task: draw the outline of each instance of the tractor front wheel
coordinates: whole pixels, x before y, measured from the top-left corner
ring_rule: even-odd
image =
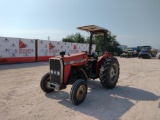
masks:
[[[119,65],[118,60],[114,57],[110,57],[112,58],[106,58],[102,63],[99,76],[100,76],[100,80],[103,87],[106,88],[110,89],[114,88],[117,82],[118,82],[119,74]]]
[[[42,78],[40,84],[41,89],[45,92],[48,93],[49,93],[54,91],[55,90],[48,87],[48,83],[50,80],[50,73],[46,73]]]
[[[77,80],[76,80],[72,86],[70,93],[70,98],[71,102],[75,105],[77,105],[81,104],[84,100],[86,96],[87,92],[87,84],[85,80],[79,79]]]

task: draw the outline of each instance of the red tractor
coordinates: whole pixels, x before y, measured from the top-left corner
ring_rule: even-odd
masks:
[[[65,55],[65,52],[60,52],[61,56],[57,56],[52,58],[51,57],[49,61],[50,63],[50,72],[46,73],[41,80],[40,85],[41,88],[44,92],[49,93],[54,91],[55,90],[60,90],[65,89],[67,85],[71,84],[72,86],[71,90],[70,91],[70,99],[74,105],[77,105],[83,102],[86,96],[87,92],[88,85],[87,84],[87,80],[99,78],[102,85],[105,88],[111,89],[115,87],[116,83],[118,82],[119,74],[119,64],[117,60],[117,59],[107,52],[105,52],[105,50],[107,42],[107,36],[108,30],[94,25],[90,25],[88,26],[78,27],[77,29],[83,30],[89,32],[90,32],[89,52],[83,52],[75,54],[67,55]],[[92,45],[92,41],[93,35],[97,35],[98,34],[104,34],[103,51],[103,55],[99,57],[96,53],[91,53]]]

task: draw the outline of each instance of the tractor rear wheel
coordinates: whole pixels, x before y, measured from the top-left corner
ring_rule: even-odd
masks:
[[[40,84],[41,89],[45,92],[48,93],[55,91],[54,90],[54,89],[49,88],[48,85],[47,85],[50,80],[50,73],[46,73],[42,78]]]
[[[75,105],[77,105],[81,104],[84,100],[86,96],[87,92],[87,84],[85,80],[79,79],[77,81],[76,80],[72,86],[70,93],[70,98],[71,102]]]
[[[106,88],[110,89],[114,88],[117,82],[118,82],[119,74],[119,65],[118,60],[114,57],[109,57],[111,58],[106,58],[102,63],[99,76],[100,76],[100,80],[103,87]]]

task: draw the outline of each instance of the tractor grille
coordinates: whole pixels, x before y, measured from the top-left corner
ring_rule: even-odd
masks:
[[[60,60],[56,59],[50,59],[50,72],[51,82],[55,83],[60,84],[61,78],[61,77],[63,73],[61,73],[61,67]]]

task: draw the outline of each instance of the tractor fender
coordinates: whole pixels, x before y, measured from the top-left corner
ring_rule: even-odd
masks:
[[[112,55],[106,51],[105,54],[99,57],[98,58],[97,64],[96,67],[96,75],[99,76],[101,65],[103,60],[105,60],[107,58],[112,57]]]

